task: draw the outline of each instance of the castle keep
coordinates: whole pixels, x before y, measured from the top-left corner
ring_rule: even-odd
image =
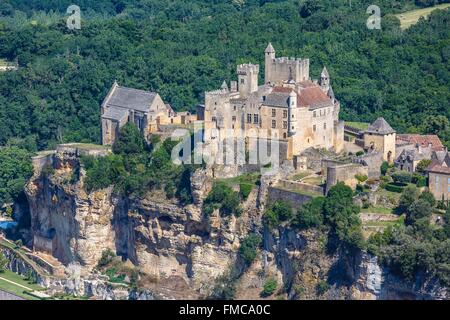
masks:
[[[319,81],[311,81],[309,71],[309,59],[288,58],[282,57],[277,59],[274,47],[270,43],[265,51],[265,81],[263,85],[258,84],[259,65],[249,64],[244,64],[237,66],[237,73],[238,81],[232,81],[229,86],[225,81],[220,89],[205,93],[205,105],[199,107],[198,119],[204,121],[205,127],[205,140],[215,140],[220,134],[221,130],[233,130],[237,136],[241,132],[245,133],[263,131],[287,144],[286,158],[291,159],[296,155],[309,148],[322,148],[341,152],[343,148],[344,127],[343,122],[339,121],[340,102],[335,98],[330,82],[329,73],[325,67],[322,72]]]

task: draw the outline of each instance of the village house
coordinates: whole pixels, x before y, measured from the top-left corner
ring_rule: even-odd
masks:
[[[450,200],[450,154],[446,151],[435,151],[432,156],[431,163],[427,169],[429,181],[429,188],[430,192],[434,195],[437,200]]]

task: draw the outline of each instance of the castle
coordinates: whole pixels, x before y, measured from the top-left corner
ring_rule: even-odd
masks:
[[[237,137],[241,132],[247,133],[263,131],[268,132],[267,136],[276,136],[282,142],[287,144],[285,159],[291,159],[309,148],[316,148],[332,150],[338,153],[343,150],[344,132],[344,124],[339,119],[340,104],[333,92],[328,71],[324,68],[318,81],[311,81],[309,71],[309,59],[288,58],[284,57],[277,58],[274,47],[269,43],[265,51],[265,78],[263,86],[258,84],[258,78],[260,70],[259,65],[251,64],[242,64],[237,67],[237,73],[238,81],[232,81],[229,86],[225,81],[220,89],[205,93],[205,104],[198,107],[198,119],[204,121],[205,141],[211,141],[217,138],[222,130],[233,131]]]

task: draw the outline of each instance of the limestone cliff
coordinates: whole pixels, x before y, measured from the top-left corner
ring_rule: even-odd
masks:
[[[214,284],[214,279],[228,270],[234,263],[241,238],[247,234],[257,213],[255,200],[258,190],[254,190],[249,200],[244,206],[245,210],[240,217],[221,217],[216,211],[209,219],[203,216],[201,210],[202,202],[210,190],[213,173],[200,170],[193,175],[192,182],[194,204],[184,207],[166,198],[163,192],[154,191],[149,193],[142,199],[122,197],[114,193],[113,187],[89,193],[84,190],[85,172],[80,164],[77,150],[66,148],[55,153],[50,168],[46,168],[34,176],[25,187],[30,208],[31,224],[31,233],[34,237],[34,247],[38,241],[52,243],[52,255],[66,266],[75,264],[81,267],[82,275],[88,276],[96,266],[104,250],[108,248],[115,252],[125,260],[129,260],[151,279],[149,287],[166,288],[166,296],[177,298],[176,293],[184,288],[188,297],[197,298],[207,295]]]
[[[139,269],[142,275],[142,292],[129,291],[122,297],[129,298],[199,299],[208,296],[220,276],[227,274],[236,264],[240,242],[250,231],[263,234],[263,248],[253,265],[246,269],[242,269],[236,284],[236,298],[258,299],[266,278],[272,277],[278,280],[278,292],[269,298],[274,298],[278,295],[288,299],[449,299],[448,291],[433,282],[429,283],[417,279],[416,283],[408,283],[396,277],[380,266],[375,258],[363,252],[347,252],[337,246],[333,248],[326,234],[317,230],[297,231],[284,226],[272,231],[264,229],[261,217],[266,205],[268,188],[278,177],[262,177],[260,186],[251,192],[246,202],[242,204],[243,211],[240,217],[221,217],[217,211],[209,217],[203,216],[201,208],[204,200],[211,188],[213,177],[235,176],[241,169],[220,168],[199,170],[192,175],[192,190],[194,201],[192,205],[182,206],[173,200],[166,199],[164,192],[152,191],[142,198],[123,197],[115,193],[113,187],[89,193],[84,190],[85,173],[79,161],[79,150],[64,148],[53,154],[51,163],[37,171],[26,187],[31,223],[29,245],[39,245],[39,240],[51,245],[52,254],[65,265],[68,280],[63,281],[66,292],[76,292],[101,297],[118,298],[120,293],[113,293],[93,272],[104,250],[108,248]],[[70,270],[79,266],[81,279],[74,281],[70,275]]]

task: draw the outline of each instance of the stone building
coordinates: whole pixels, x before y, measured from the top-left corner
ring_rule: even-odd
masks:
[[[277,58],[273,47],[270,43],[265,51],[265,82],[262,86],[258,83],[259,65],[249,64],[244,64],[237,66],[237,73],[238,81],[232,81],[229,86],[225,81],[220,89],[205,93],[205,104],[199,107],[198,119],[204,121],[205,129],[205,141],[211,141],[221,136],[220,132],[224,130],[231,130],[235,137],[243,132],[246,137],[264,132],[269,136],[274,135],[279,141],[288,144],[286,158],[291,159],[296,155],[309,148],[333,149],[336,153],[342,151],[343,147],[344,125],[339,119],[340,103],[335,97],[331,85],[328,71],[324,67],[319,82],[311,81],[309,73],[309,59],[285,58]]]
[[[364,135],[364,148],[370,152],[376,150],[382,153],[383,160],[392,163],[394,162],[396,153],[396,131],[388,124],[384,118],[380,117],[365,130]]]
[[[120,129],[128,122],[134,123],[147,139],[150,133],[158,131],[160,125],[178,124],[189,121],[190,114],[185,114],[179,115],[172,109],[170,105],[164,103],[158,93],[119,86],[115,81],[101,107],[102,127],[102,145],[112,145],[118,136]]]
[[[427,169],[428,174],[429,178],[429,190],[435,197],[438,200],[444,199],[445,200],[450,200],[450,154],[446,151],[438,151],[433,153],[432,158],[432,162]]]

